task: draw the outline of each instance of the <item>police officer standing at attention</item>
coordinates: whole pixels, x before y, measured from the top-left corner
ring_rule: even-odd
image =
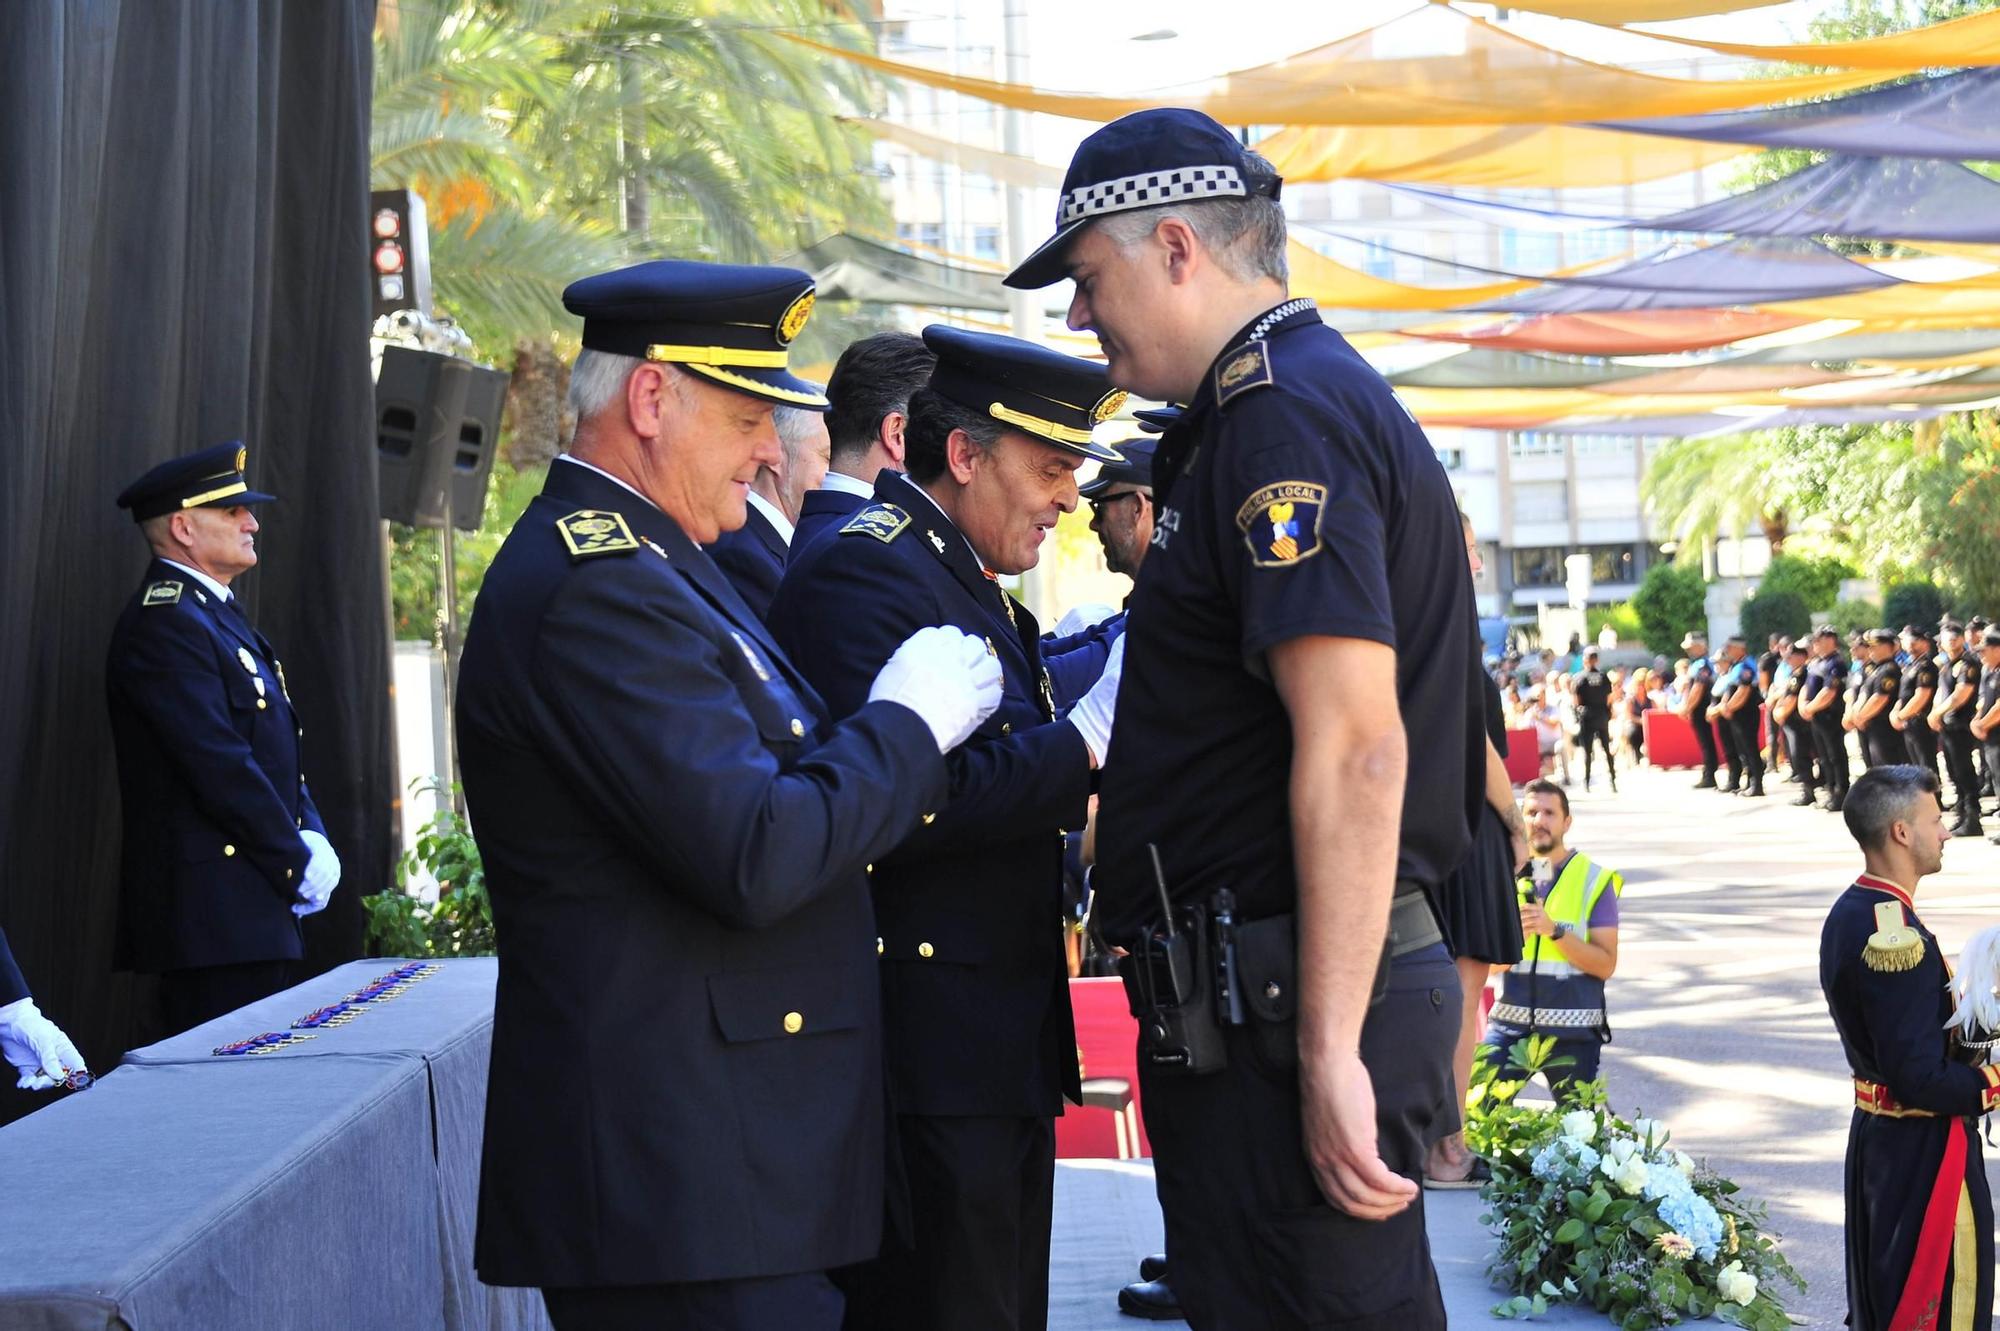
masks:
[[[796,552],[839,526],[872,501],[875,479],[884,470],[903,470],[909,397],[928,381],[936,358],[917,335],[897,331],[875,334],[850,344],[838,359],[825,390],[830,405],[825,419],[830,442],[830,465],[819,488],[805,495],[793,548]]]
[[[1601,748],[1611,791],[1617,792],[1617,780],[1610,735],[1611,717],[1611,682],[1599,664],[1600,650],[1593,645],[1583,651],[1583,669],[1574,680],[1574,694],[1579,722],[1579,743],[1583,754],[1586,792],[1590,790],[1592,782],[1593,747]]]
[[[884,1125],[874,929],[864,872],[946,798],[945,754],[998,705],[999,675],[978,639],[940,628],[913,635],[888,655],[851,716],[839,724],[700,546],[744,522],[752,478],[779,459],[772,407],[824,405],[818,392],[786,369],[786,346],[807,322],[812,280],[795,270],[658,261],[581,280],[563,294],[585,323],[570,386],[577,436],[494,558],[473,614],[462,666],[458,727],[466,794],[492,893],[499,957],[475,1262],[487,1284],[539,1286],[557,1330],[830,1331],[842,1322],[843,1299],[823,1272],[874,1253],[883,1212]]]
[[[1799,807],[1811,807],[1817,803],[1816,793],[1820,778],[1816,772],[1811,722],[1800,711],[1808,679],[1808,646],[1806,641],[1786,639],[1785,670],[1777,672],[1780,691],[1772,700],[1770,716],[1774,728],[1781,728],[1786,736],[1786,749],[1795,775],[1803,786],[1802,794],[1792,802]]]
[[[705,549],[742,597],[761,618],[767,615],[796,533],[804,498],[817,490],[828,470],[829,451],[828,434],[822,410],[791,406],[775,407],[771,417],[780,445],[780,461],[777,467],[760,467],[747,496],[747,519],[742,527],[724,533]]]
[[[1702,773],[1694,789],[1713,789],[1717,787],[1716,776],[1718,761],[1716,730],[1708,714],[1714,703],[1716,672],[1708,656],[1705,634],[1690,632],[1682,640],[1681,649],[1690,654],[1686,691],[1676,713],[1689,723],[1702,757]]]
[[[1748,781],[1740,793],[1747,797],[1764,797],[1765,759],[1759,739],[1763,698],[1760,688],[1757,663],[1749,656],[1744,638],[1733,635],[1728,644],[1730,663],[1718,690],[1721,701],[1721,717],[1727,728],[1724,738],[1734,740],[1735,762],[1746,770]],[[1737,790],[1737,766],[1732,764],[1729,790]]]
[[[1938,659],[1940,682],[1926,725],[1937,737],[1955,793],[1956,815],[1952,829],[1953,836],[1984,836],[1981,819],[1980,784],[1974,761],[1975,742],[1968,731],[1974,713],[1982,669],[1977,656],[1967,646],[1963,626],[1947,619],[1940,626],[1943,651]]]
[[[1969,735],[1981,745],[1986,773],[2000,781],[2000,625],[1984,629],[1981,640],[1981,670],[1974,716],[1967,727]],[[2000,844],[2000,831],[1988,838]]]
[[[160,1013],[169,1032],[187,1029],[286,988],[302,951],[300,917],[323,909],[340,879],[340,865],[301,772],[301,733],[278,656],[241,610],[231,583],[257,564],[255,505],[274,499],[248,486],[246,448],[229,442],[161,464],[128,486],[116,501],[139,525],[153,553],[139,590],[120,615],[108,651],[107,686],[123,813],[122,886],[117,952],[120,967],[160,974]]]
[[[1901,735],[1893,726],[1892,713],[1901,694],[1902,670],[1895,659],[1896,635],[1884,627],[1869,633],[1870,663],[1844,723],[1848,729],[1859,732],[1863,757],[1869,768],[1900,764],[1908,756]]]
[[[1446,1324],[1424,1227],[1419,1175],[1429,1141],[1453,1127],[1451,1058],[1460,1026],[1458,982],[1427,897],[1464,856],[1480,798],[1483,744],[1473,594],[1451,488],[1423,434],[1383,381],[1303,299],[1287,299],[1284,220],[1276,172],[1210,117],[1174,109],[1137,112],[1096,131],[1077,150],[1064,181],[1055,235],[1004,280],[1026,289],[1074,279],[1069,325],[1098,335],[1113,383],[1155,400],[1189,402],[1172,456],[1156,454],[1157,527],[1135,591],[1116,752],[1102,786],[1095,882],[1102,934],[1133,952],[1121,967],[1141,1024],[1140,1071],[1176,1294],[1195,1329],[1386,1325],[1417,1331]],[[1238,981],[1220,994],[1213,967],[1187,963],[1220,948]]]
[[[1099,365],[1015,339],[933,325],[923,339],[939,359],[928,386],[912,396],[905,436],[907,475],[882,474],[871,504],[789,567],[770,617],[774,634],[839,716],[861,705],[868,681],[901,637],[927,625],[949,625],[982,638],[1005,674],[1005,697],[982,731],[951,760],[950,798],[929,804],[921,828],[876,862],[870,881],[876,908],[892,1105],[910,1185],[913,1247],[894,1243],[851,1287],[853,1326],[872,1328],[1038,1328],[1046,1326],[1055,1116],[1081,1093],[1061,927],[1063,830],[1084,826],[1093,770],[1105,760],[1122,648],[1115,648],[1101,680],[1060,720],[1035,618],[994,580],[1035,566],[1049,528],[1078,502],[1074,472],[1085,460],[1118,461],[1091,433],[1122,401]]]
[[[1897,702],[1891,712],[1891,725],[1902,734],[1906,755],[1897,759],[1923,767],[1937,776],[1938,734],[1927,722],[1941,677],[1932,634],[1926,626],[1906,625],[1901,636],[1902,645],[1909,658],[1900,686]]]
[[[1850,761],[1842,722],[1848,673],[1847,664],[1841,655],[1839,633],[1831,627],[1820,627],[1812,637],[1814,658],[1808,667],[1797,711],[1811,726],[1812,751],[1817,759],[1819,774],[1827,789],[1829,811],[1840,811],[1850,784]]]

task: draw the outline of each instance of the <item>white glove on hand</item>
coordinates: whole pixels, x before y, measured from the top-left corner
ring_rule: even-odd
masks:
[[[1100,678],[1073,706],[1066,719],[1080,731],[1097,765],[1102,768],[1107,759],[1126,642],[1126,636],[1121,633],[1110,649]]]
[[[997,659],[989,654],[981,640],[953,627],[931,626],[910,635],[885,664],[871,685],[867,700],[896,702],[917,713],[931,730],[941,752],[947,752],[965,740],[998,707],[1002,693],[1002,671]]]
[[[299,836],[309,851],[310,857],[304,872],[304,882],[298,890],[299,902],[292,907],[293,913],[301,917],[324,909],[341,878],[340,860],[325,836],[311,829],[300,830]]]
[[[28,1090],[47,1090],[63,1084],[70,1074],[87,1071],[84,1059],[66,1034],[40,1013],[32,998],[24,998],[0,1008],[0,1054],[20,1073],[17,1088]]]

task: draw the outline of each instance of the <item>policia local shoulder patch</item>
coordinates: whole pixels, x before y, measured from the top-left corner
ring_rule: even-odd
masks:
[[[1326,486],[1311,482],[1293,480],[1276,482],[1259,488],[1240,507],[1235,517],[1256,567],[1284,567],[1309,557],[1320,550],[1320,524],[1327,494]]]

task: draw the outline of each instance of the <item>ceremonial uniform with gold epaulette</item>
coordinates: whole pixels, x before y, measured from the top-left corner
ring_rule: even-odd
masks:
[[[561,457],[492,562],[471,618],[458,691],[458,735],[466,796],[492,894],[499,958],[475,1260],[483,1281],[559,1292],[574,1325],[593,1325],[590,1300],[632,1298],[624,1314],[658,1327],[653,1307],[700,1308],[726,1298],[733,1316],[671,1321],[671,1326],[822,1326],[833,1291],[816,1273],[873,1255],[883,1222],[884,1130],[875,927],[864,870],[945,799],[945,767],[926,721],[906,706],[871,702],[839,724],[713,562],[666,513],[609,473]],[[790,270],[658,262],[574,284],[565,295],[590,348],[663,360],[753,396],[794,403],[810,389],[784,369],[781,313],[810,302],[810,279]]]
[[[115,958],[118,967],[163,975],[162,1000],[169,1025],[198,1022],[276,991],[289,980],[284,964],[302,958],[302,937],[295,906],[311,852],[300,831],[326,832],[301,772],[302,731],[273,645],[248,621],[230,588],[156,556],[115,624],[107,659],[107,699],[116,750],[122,814],[121,899]],[[230,443],[156,468],[127,489],[118,502],[142,522],[183,507],[249,505],[272,498],[248,488],[243,448]]]
[[[1091,755],[1077,727],[1058,721],[1061,705],[1036,619],[997,583],[943,509],[909,477],[885,470],[869,504],[827,538],[803,549],[788,567],[770,614],[772,632],[840,716],[862,704],[872,677],[900,641],[921,627],[946,624],[984,638],[1004,669],[1003,701],[970,742],[950,754],[951,788],[910,837],[872,867],[892,1104],[910,1177],[915,1249],[890,1251],[851,1295],[860,1326],[1035,1328],[1045,1324],[1053,1151],[1052,1118],[1081,1091],[1062,930],[1062,830],[1082,827],[1091,786]],[[934,391],[990,354],[1018,356],[1029,386],[956,384],[952,396],[1044,443],[1084,452],[1099,400],[1110,397],[1101,367],[1009,339],[932,328],[924,336],[941,356]],[[1041,390],[1083,405],[1066,428],[1002,405],[1004,400],[1049,417],[1059,405],[1027,400],[1037,373],[1056,379]],[[1080,667],[1070,688],[1080,692],[1103,667],[1105,635],[1086,633],[1071,641]]]
[[[1845,1238],[1850,1327],[1855,1331],[1925,1328],[1988,1331],[1993,1293],[1993,1213],[1975,1118],[2000,1105],[2000,1069],[1976,1062],[1944,1029],[1953,1011],[1949,966],[1935,938],[1918,918],[1910,892],[1894,882],[1864,874],[1834,903],[1822,931],[1820,981],[1853,1075],[1855,1098],[1845,1169]]]

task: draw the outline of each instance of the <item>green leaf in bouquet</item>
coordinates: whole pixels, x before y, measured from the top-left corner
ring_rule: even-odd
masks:
[[[1589,1195],[1578,1189],[1572,1189],[1565,1194],[1569,1209],[1573,1214],[1584,1215],[1590,1200]]]
[[[1584,1211],[1584,1217],[1593,1225],[1601,1222],[1612,1202],[1612,1198],[1601,1187],[1593,1190]]]
[[[1556,1244],[1576,1244],[1590,1233],[1590,1226],[1583,1219],[1572,1217],[1557,1228],[1553,1237]]]

